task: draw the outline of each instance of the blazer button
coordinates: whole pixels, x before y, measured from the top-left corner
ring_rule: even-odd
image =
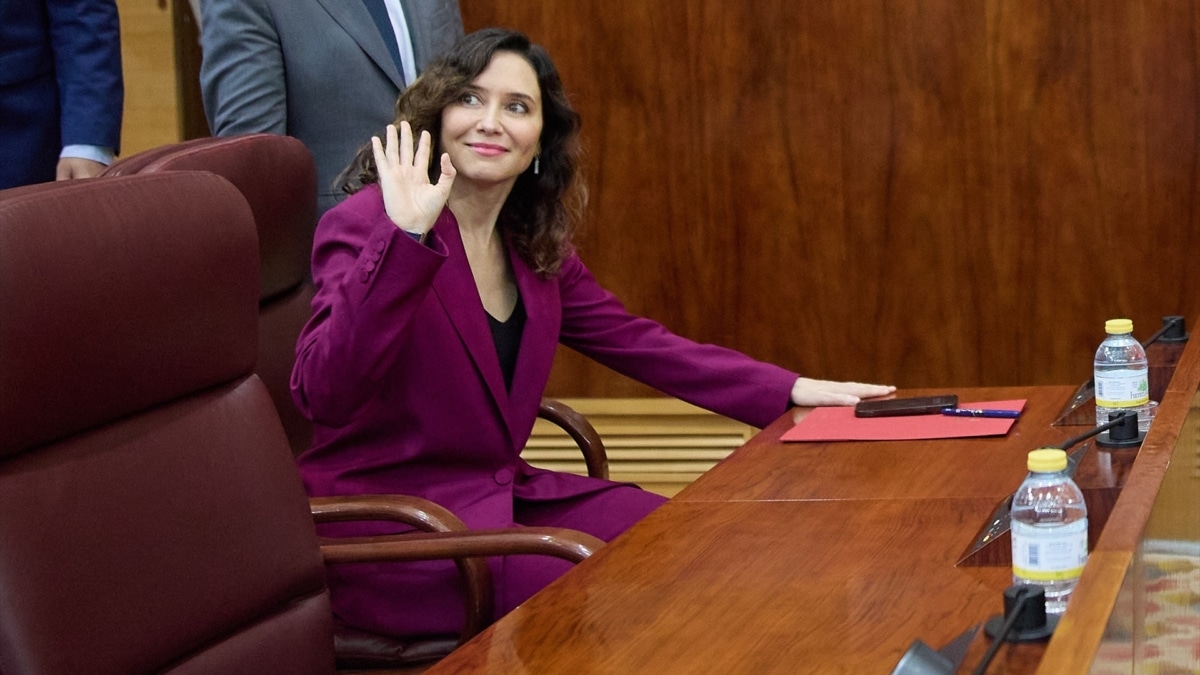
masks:
[[[367,283],[370,278],[370,274],[367,270],[362,270],[360,274],[360,281],[363,283]]]
[[[385,246],[385,242],[382,240],[378,240],[375,246],[375,250],[379,252],[383,251]]]
[[[366,263],[365,268],[367,272],[369,272],[374,271],[376,267],[375,262],[371,261],[370,261]]]
[[[497,471],[494,476],[496,482],[501,485],[506,485],[512,482],[514,474],[512,470],[508,468],[504,468]]]

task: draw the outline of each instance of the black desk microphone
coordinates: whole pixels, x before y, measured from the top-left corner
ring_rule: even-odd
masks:
[[[981,626],[976,624],[958,636],[940,650],[935,650],[921,640],[914,640],[898,662],[890,675],[951,675],[957,671],[963,660],[970,644],[976,638]]]
[[[1005,641],[1015,642],[1041,640],[1049,637],[1057,625],[1058,616],[1048,617],[1046,613],[1044,589],[1038,586],[1019,584],[1007,588],[1004,593],[1004,615],[991,617],[985,625],[985,632],[994,639],[984,656],[974,670],[972,675],[983,675],[996,653],[1001,643]]]

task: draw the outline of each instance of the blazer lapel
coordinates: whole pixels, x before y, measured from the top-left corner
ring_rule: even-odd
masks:
[[[519,291],[526,309],[527,319],[521,341],[510,397],[510,417],[520,411],[536,410],[544,391],[554,359],[554,352],[557,347],[561,321],[561,302],[556,281],[540,278],[510,249],[510,259]]]
[[[433,289],[495,401],[507,425],[511,425],[508,412],[509,399],[494,342],[466,255],[456,221],[447,209],[434,227],[449,251],[449,257],[433,281]]]
[[[361,0],[317,0],[334,19],[359,45],[368,56],[388,77],[401,91],[406,86],[394,63],[386,45],[367,8]]]

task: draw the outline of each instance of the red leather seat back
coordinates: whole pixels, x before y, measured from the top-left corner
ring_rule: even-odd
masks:
[[[174,172],[36,185],[0,193],[0,519],[0,672],[49,674],[158,672],[189,673],[332,673],[332,629],[324,571],[305,495],[271,399],[253,369],[257,340],[258,260],[252,216],[239,191],[216,174]]]
[[[155,148],[121,160],[109,168],[104,175],[123,175],[182,170],[201,170],[213,172],[227,179],[242,193],[249,205],[257,228],[260,250],[260,299],[266,300],[293,290],[310,277],[310,262],[313,232],[316,224],[316,173],[311,154],[301,142],[292,137],[266,133],[228,137],[208,137]]]
[[[292,402],[289,385],[296,341],[311,312],[310,304],[314,290],[310,280],[310,262],[313,232],[316,224],[316,170],[310,153],[300,141],[288,136],[262,133],[230,137],[209,137],[158,147],[118,161],[104,173],[108,176],[183,170],[206,170],[226,178],[238,188],[249,203],[257,227],[260,250],[260,339],[257,372],[265,382],[277,407],[295,455],[307,449],[311,442],[311,423],[301,415]]]

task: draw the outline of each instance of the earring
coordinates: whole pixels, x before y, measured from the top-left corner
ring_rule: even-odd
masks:
[[[533,172],[536,176],[539,174],[540,164],[540,156],[535,156],[533,167]]]

